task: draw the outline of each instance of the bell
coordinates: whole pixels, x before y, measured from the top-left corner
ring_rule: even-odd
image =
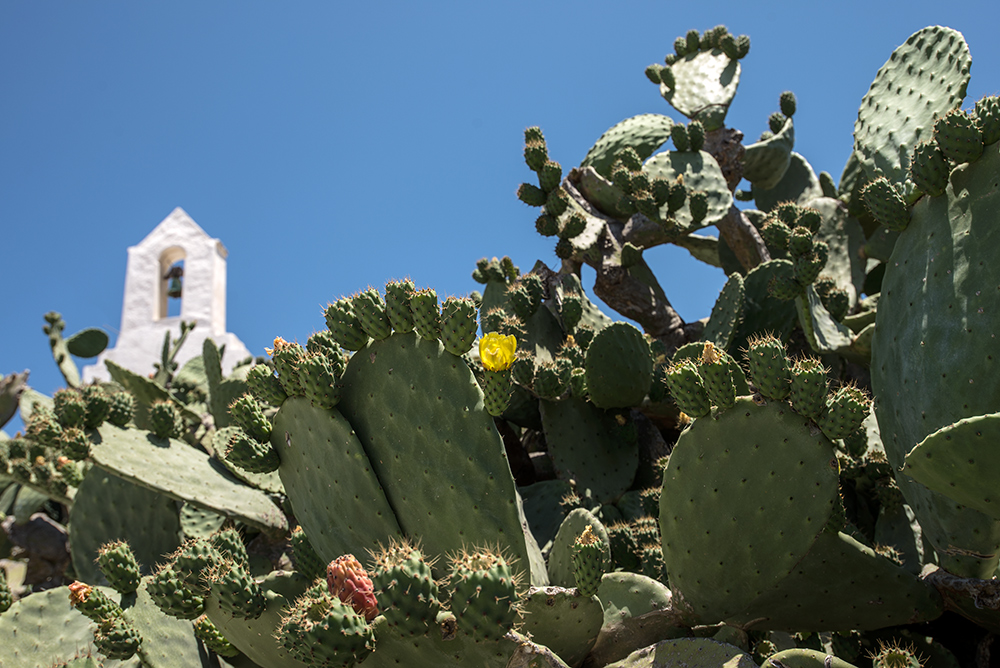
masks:
[[[180,279],[175,277],[170,279],[168,286],[167,295],[171,298],[180,298],[182,294],[182,284]]]

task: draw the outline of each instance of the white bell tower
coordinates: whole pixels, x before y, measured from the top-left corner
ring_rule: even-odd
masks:
[[[224,344],[223,373],[228,373],[237,362],[251,354],[236,335],[226,331],[226,260],[228,252],[219,239],[210,238],[179,206],[138,244],[128,248],[124,298],[120,331],[115,346],[101,353],[96,364],[83,367],[83,381],[111,379],[103,362],[109,360],[142,375],[153,372],[153,364],[160,360],[165,332],[170,331],[172,339],[180,336],[180,322],[196,321],[196,326],[189,334],[176,359],[179,366],[201,353],[204,340],[211,337],[220,347]]]

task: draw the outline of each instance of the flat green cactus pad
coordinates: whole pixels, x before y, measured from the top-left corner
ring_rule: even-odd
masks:
[[[307,398],[289,397],[283,404],[275,419],[271,443],[281,457],[280,474],[296,517],[303,527],[312,545],[325,563],[349,553],[362,554],[399,536],[401,532],[395,516],[370,462],[352,427],[336,408],[329,410],[313,407]]]
[[[664,474],[660,505],[660,522],[664,561],[672,586],[707,624],[722,621],[745,609],[750,603],[784,579],[808,551],[828,521],[838,497],[839,479],[832,445],[809,420],[793,412],[785,402],[774,401],[758,406],[748,397],[740,397],[733,408],[695,421],[678,439]]]
[[[728,618],[727,623],[745,628],[794,631],[833,631],[868,630],[935,619],[943,613],[943,603],[937,591],[914,575],[843,533],[822,531],[789,575],[739,613]],[[852,605],[837,605],[836,601],[851,601]],[[807,598],[800,595],[803,591],[811,592]]]
[[[892,182],[902,183],[908,179],[909,161],[915,145],[932,137],[934,121],[950,110],[960,106],[970,79],[971,55],[962,34],[950,28],[931,26],[914,33],[897,49],[880,69],[861,103],[855,127],[855,149],[870,180],[881,173]]]
[[[521,631],[536,641],[550,648],[571,666],[580,665],[592,647],[603,624],[604,613],[601,604],[596,597],[585,598],[577,590],[557,587],[531,588],[522,602],[524,616]]]
[[[428,555],[452,554],[467,546],[496,545],[498,541],[526,574],[529,563],[526,541],[519,517],[516,492],[502,440],[483,404],[483,395],[465,361],[445,351],[440,342],[424,340],[412,333],[392,335],[355,353],[343,377],[344,393],[339,408],[354,428],[404,534],[420,542]]]
[[[95,562],[99,548],[106,543],[119,539],[128,541],[145,574],[149,572],[179,546],[181,525],[176,504],[171,498],[113,475],[95,466],[88,473],[79,487],[69,528],[72,560],[77,579],[90,584],[108,584]]]
[[[929,435],[907,455],[903,472],[932,490],[994,518],[1000,519],[1000,490],[997,485],[1000,475],[1000,450],[997,446],[1000,441],[1000,412],[961,420]]]
[[[789,166],[794,142],[794,127],[792,119],[788,118],[781,130],[770,138],[746,146],[743,162],[743,177],[757,188],[766,190],[773,188],[780,182]]]
[[[711,155],[703,151],[693,152],[664,151],[653,156],[644,164],[643,169],[651,178],[658,177],[674,183],[680,175],[687,189],[704,191],[708,197],[708,212],[702,221],[696,224],[692,222],[688,200],[674,215],[680,231],[688,233],[714,224],[726,216],[732,204],[732,196],[727,183],[717,162]],[[665,219],[669,217],[668,207],[664,205],[661,209],[661,216]]]
[[[689,668],[716,668],[723,665],[729,668],[756,668],[756,664],[750,656],[737,647],[708,638],[680,638],[660,641],[648,647],[635,651],[623,660],[608,664],[607,668],[657,668],[661,666],[685,666]]]
[[[823,195],[819,180],[810,164],[803,156],[793,151],[790,160],[789,165],[784,174],[777,184],[771,188],[755,187],[753,191],[755,203],[758,209],[768,212],[782,202],[792,201],[803,205],[807,202]]]
[[[189,502],[264,529],[287,530],[287,519],[279,507],[264,492],[247,486],[234,478],[223,465],[212,459],[205,453],[179,441],[158,438],[148,432],[135,429],[123,429],[106,423],[98,430],[91,456],[98,466],[122,478],[175,499]]]
[[[124,616],[139,632],[143,639],[139,654],[143,667],[154,668],[174,668],[178,666],[189,666],[193,668],[212,665],[206,656],[203,662],[204,651],[194,634],[192,621],[175,618],[164,614],[153,602],[146,590],[149,577],[142,582],[133,601],[123,602]],[[109,589],[107,594],[117,601],[120,597]]]
[[[800,648],[782,650],[772,655],[762,664],[762,668],[777,668],[781,667],[794,668],[855,668],[854,665],[835,656],[815,650]]]
[[[580,399],[568,399],[556,402],[541,401],[542,422],[547,441],[558,475],[564,479],[574,479],[581,490],[589,489],[597,501],[606,502],[615,500],[631,486],[639,462],[637,441],[629,442],[618,433],[621,429],[610,414]]]
[[[1000,340],[995,337],[1000,324],[1000,268],[995,251],[1000,243],[1000,190],[996,186],[996,174],[1000,172],[1000,143],[988,146],[977,162],[954,168],[944,196],[921,198],[914,206],[910,225],[898,237],[883,278],[872,348],[872,386],[876,400],[876,412],[889,461],[898,471],[908,453],[930,434],[962,419],[996,412],[1000,386]],[[1000,557],[1000,521],[929,490],[902,473],[896,479],[945,569],[961,576],[991,578]]]
[[[645,160],[658,148],[670,138],[670,131],[674,123],[669,117],[658,114],[642,114],[621,121],[606,131],[588,152],[581,164],[581,167],[592,167],[602,176],[608,179],[615,159],[625,148],[633,148],[641,160]]]
[[[666,610],[671,607],[672,594],[669,587],[658,581],[641,574],[623,571],[618,571],[604,574],[597,595],[604,607],[604,628],[634,617],[638,617],[656,610]],[[683,636],[685,632],[684,628],[677,627],[677,637]]]
[[[741,68],[739,61],[732,60],[719,49],[694,53],[677,60],[671,67],[675,80],[673,89],[661,83],[660,94],[678,111],[689,118],[702,121],[707,132],[722,126],[739,84]]]

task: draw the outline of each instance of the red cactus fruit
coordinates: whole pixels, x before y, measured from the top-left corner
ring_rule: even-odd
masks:
[[[373,620],[379,613],[372,582],[364,568],[353,555],[348,554],[340,557],[331,562],[327,568],[327,582],[330,594],[336,596],[344,603],[350,605],[359,614],[364,616],[367,621]]]

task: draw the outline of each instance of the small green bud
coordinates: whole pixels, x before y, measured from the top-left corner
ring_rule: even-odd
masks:
[[[796,109],[796,97],[792,91],[785,91],[780,95],[779,102],[779,107],[783,115],[789,117],[789,118],[795,115]]]

